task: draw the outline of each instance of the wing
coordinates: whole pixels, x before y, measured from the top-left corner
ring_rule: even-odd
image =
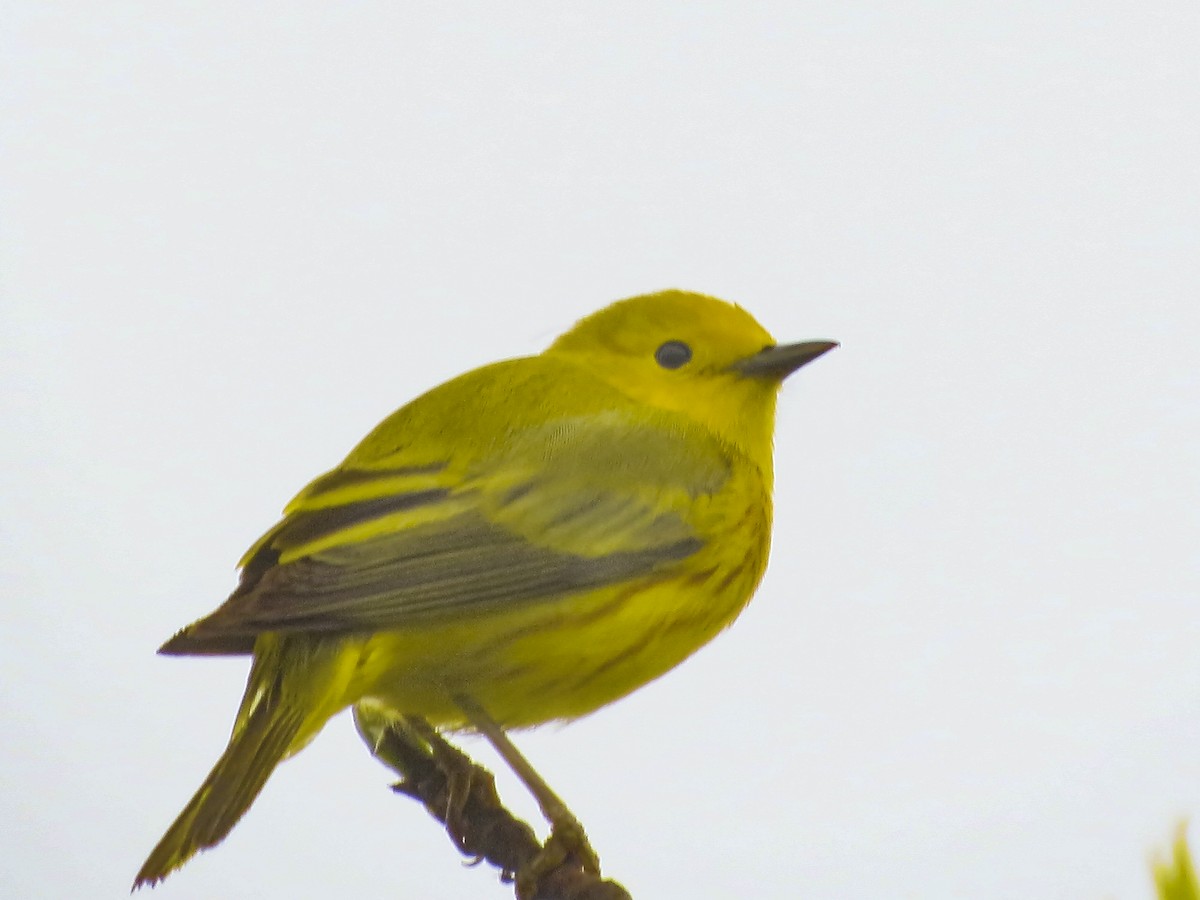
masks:
[[[644,422],[608,413],[558,421],[509,436],[502,450],[456,474],[453,466],[437,464],[337,470],[311,484],[288,508],[285,519],[246,554],[240,586],[220,609],[168,640],[161,653],[250,653],[255,637],[266,630],[341,633],[386,630],[482,615],[524,604],[545,603],[580,592],[662,572],[704,546],[693,512],[723,485],[730,469],[724,449],[712,438],[681,423]]]

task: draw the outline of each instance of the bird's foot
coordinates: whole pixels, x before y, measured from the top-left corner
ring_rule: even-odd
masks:
[[[543,877],[569,860],[573,861],[589,874],[600,875],[600,859],[591,845],[579,820],[564,807],[545,812],[551,823],[551,831],[540,852],[516,873],[516,895],[521,900],[532,900],[536,897],[539,883]]]
[[[413,719],[413,726],[429,747],[438,770],[444,775],[446,780],[444,816],[443,820],[448,833],[462,852],[471,855],[468,846],[468,828],[463,816],[478,774],[487,775],[464,753],[444,739],[439,733],[426,722]],[[491,791],[494,795],[494,786]]]

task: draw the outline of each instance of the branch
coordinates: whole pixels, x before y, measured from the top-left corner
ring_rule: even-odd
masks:
[[[485,860],[501,871],[501,880],[508,883],[544,851],[531,826],[508,811],[499,799],[492,774],[474,762],[421,721],[397,719],[371,707],[355,707],[355,720],[359,733],[378,759],[402,777],[392,789],[420,801],[432,816],[444,825],[459,851],[477,862]],[[632,900],[631,895],[618,883],[584,871],[575,859],[569,856],[539,877],[533,895],[519,900]]]

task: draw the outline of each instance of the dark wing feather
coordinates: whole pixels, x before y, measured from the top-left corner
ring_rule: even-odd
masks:
[[[687,536],[644,550],[612,553],[598,557],[585,557],[534,546],[473,513],[449,521],[339,547],[268,569],[249,592],[234,595],[226,606],[179,636],[185,641],[168,643],[163,652],[196,652],[186,645],[195,640],[228,642],[236,636],[252,636],[265,631],[342,632],[385,630],[455,617],[485,614],[498,608],[571,594],[651,572],[660,564],[684,558],[699,548],[700,540]]]
[[[323,507],[297,509],[263,540],[245,562],[241,586],[215,613],[181,631],[160,649],[166,654],[249,653],[258,633],[282,631],[321,633],[371,632],[448,621],[554,599],[651,574],[698,551],[704,543],[681,514],[692,498],[718,490],[727,474],[724,456],[714,450],[698,458],[694,443],[665,430],[639,434],[635,443],[625,428],[601,428],[590,422],[578,432],[558,426],[554,444],[523,477],[514,464],[483,473],[454,490],[430,489]],[[313,545],[313,552],[287,552],[382,517],[414,511],[413,523],[386,528],[365,538]],[[617,461],[625,468],[620,477],[579,477],[579,471],[612,473]],[[596,467],[597,456],[608,456],[616,462]]]

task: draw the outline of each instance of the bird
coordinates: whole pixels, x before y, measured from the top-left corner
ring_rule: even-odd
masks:
[[[376,707],[419,718],[442,732],[484,733],[534,793],[551,824],[568,832],[578,821],[507,738],[510,731],[583,717],[665,674],[730,625],[754,594],[766,567],[772,523],[773,433],[778,390],[786,377],[838,345],[826,339],[781,345],[741,306],[699,293],[669,290],[622,299],[580,320],[540,354],[498,362],[463,374],[414,399],[380,422],[334,469],[310,482],[285,508],[283,517],[240,558],[237,588],[215,611],[178,631],[158,651],[167,655],[250,655],[253,663],[226,750],[137,873],[133,888],[155,884],[196,854],[221,842],[254,802],[276,765],[308,744],[331,717],[350,707]],[[598,861],[583,837],[581,855],[598,871]]]

